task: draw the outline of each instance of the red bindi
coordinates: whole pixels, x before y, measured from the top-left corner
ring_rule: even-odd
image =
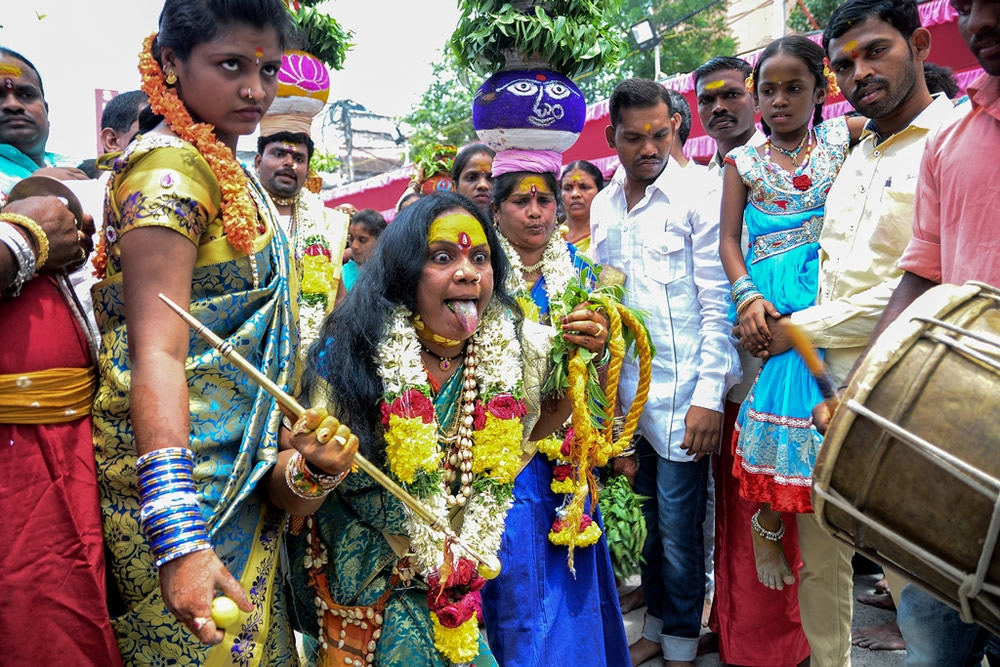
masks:
[[[468,234],[464,232],[460,232],[458,236],[458,243],[459,247],[463,250],[467,250],[471,247],[471,242],[470,238]]]
[[[543,74],[536,74],[536,79],[543,82],[547,80],[547,76]]]

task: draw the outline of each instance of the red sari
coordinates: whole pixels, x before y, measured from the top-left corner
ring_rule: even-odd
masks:
[[[0,423],[0,531],[5,543],[0,550],[0,654],[5,665],[122,665],[111,627],[107,608],[103,544],[90,413],[74,420],[49,424]],[[90,347],[78,322],[52,277],[44,276],[28,282],[18,298],[0,300],[0,375],[13,376],[56,368],[75,369],[92,367]]]
[[[750,522],[760,503],[745,500],[739,493],[739,481],[733,475],[735,441],[732,436],[739,405],[726,401],[723,443],[720,453],[713,458],[716,491],[715,594],[709,628],[719,636],[720,661],[726,664],[754,667],[793,667],[810,655],[810,647],[801,626],[798,603],[798,573],[802,565],[798,547],[796,518],[794,514],[782,514],[786,532],[782,541],[786,558],[796,575],[796,583],[775,592],[759,583],[755,565]]]

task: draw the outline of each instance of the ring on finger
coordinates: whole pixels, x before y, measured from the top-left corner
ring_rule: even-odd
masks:
[[[346,447],[347,443],[347,438],[340,435],[334,435],[333,439],[341,448]]]
[[[317,441],[321,444],[326,444],[330,440],[332,433],[330,429],[325,427],[319,429],[316,433],[316,437]]]
[[[594,337],[599,337],[603,335],[604,333],[604,328],[602,324],[598,323],[597,324],[597,330],[595,334],[594,333]]]
[[[305,414],[302,414],[295,423],[291,431],[292,435],[295,436],[307,433],[311,430],[308,426],[308,422],[307,418]]]
[[[199,632],[212,620],[207,617],[195,617],[192,621],[192,625],[195,631]]]

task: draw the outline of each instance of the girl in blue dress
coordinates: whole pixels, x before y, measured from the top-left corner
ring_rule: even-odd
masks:
[[[719,252],[732,286],[732,316],[741,325],[743,337],[758,349],[766,349],[771,338],[766,317],[777,319],[814,304],[818,286],[818,253],[826,196],[846,157],[853,129],[860,136],[863,118],[850,128],[842,116],[822,123],[822,105],[835,80],[826,68],[823,49],[802,36],[789,36],[772,42],[763,53],[747,83],[759,103],[765,128],[770,130],[769,140],[761,147],[743,146],[726,156]],[[810,512],[811,475],[821,440],[812,423],[811,408],[823,399],[800,356],[793,350],[767,358],[740,412],[734,437],[735,456],[734,471],[744,498],[762,503],[750,524],[759,579],[765,586],[778,590],[795,582],[779,541],[784,532],[780,512]],[[750,242],[745,257],[740,242],[745,222]]]

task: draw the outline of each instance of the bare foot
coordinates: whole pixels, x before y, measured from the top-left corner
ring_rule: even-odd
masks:
[[[886,577],[882,577],[874,586],[875,593],[880,594],[886,594],[890,593],[890,587]]]
[[[719,652],[719,639],[717,634],[712,632],[700,634],[697,646],[697,655],[704,655]]]
[[[896,608],[891,596],[888,594],[863,594],[857,596],[857,601],[863,604],[878,608],[889,610],[895,610]]]
[[[642,587],[640,586],[633,590],[620,596],[619,599],[622,614],[624,614],[641,607],[645,606],[645,602]]]
[[[706,595],[703,606],[702,621],[702,627],[708,627],[712,608],[713,601],[713,597]]]
[[[894,620],[884,624],[852,632],[852,643],[857,646],[874,650],[901,650],[906,648],[898,626]]]
[[[795,581],[795,577],[785,558],[780,539],[774,540],[766,538],[752,526],[750,526],[754,550],[754,554],[759,581],[765,586],[774,590],[782,590],[784,585],[792,585]],[[781,526],[780,515],[777,515],[777,521],[770,526],[762,511],[759,517],[759,522],[762,528],[771,532],[777,532]]]
[[[632,667],[636,667],[641,664],[657,656],[662,656],[662,649],[660,644],[641,637],[637,641],[629,646],[630,655]]]

